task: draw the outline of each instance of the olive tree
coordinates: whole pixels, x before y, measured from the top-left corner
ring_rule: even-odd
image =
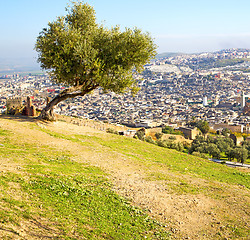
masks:
[[[207,121],[204,121],[200,120],[197,124],[197,128],[201,131],[204,136],[208,133],[210,129],[209,125]]]
[[[243,165],[248,156],[248,150],[246,148],[242,147],[237,147],[239,148],[235,148],[234,150],[235,158],[239,161],[237,162],[241,162]]]
[[[49,22],[47,27],[42,30],[37,38],[35,48],[38,53],[38,62],[40,62],[41,68],[48,71],[51,79],[54,83],[60,84],[66,87],[62,92],[52,99],[42,111],[40,117],[49,120],[54,120],[53,108],[56,104],[69,98],[73,98],[78,96],[82,96],[97,88],[101,88],[105,91],[112,91],[116,93],[122,93],[126,91],[137,91],[136,82],[133,76],[133,72],[141,72],[144,66],[156,53],[156,47],[149,33],[144,33],[140,30],[136,28],[132,29],[127,28],[123,31],[117,26],[110,29],[96,23],[95,11],[91,6],[86,3],[78,2],[73,2],[71,6],[66,8],[67,14],[58,18],[53,22]]]

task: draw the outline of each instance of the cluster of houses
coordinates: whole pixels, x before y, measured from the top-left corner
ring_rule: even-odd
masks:
[[[141,90],[134,96],[129,93],[119,95],[111,92],[105,93],[100,89],[96,89],[92,93],[85,96],[67,100],[57,105],[54,110],[57,114],[71,116],[99,121],[107,123],[124,125],[130,128],[152,128],[167,125],[182,129],[186,128],[186,132],[190,131],[186,125],[186,123],[194,119],[208,121],[211,128],[217,131],[226,128],[234,132],[250,134],[250,74],[246,71],[241,70],[237,71],[227,68],[203,70],[192,70],[187,63],[201,59],[214,57],[216,59],[229,59],[242,58],[246,59],[250,58],[250,52],[246,50],[229,50],[212,54],[208,53],[197,55],[184,55],[165,58],[156,61],[145,67],[148,69],[141,75],[135,76],[143,80],[137,82]],[[61,86],[51,83],[47,74],[22,76],[16,74],[8,76],[2,76],[0,80],[0,112],[5,112],[7,107],[16,100],[19,104],[26,105],[25,115],[36,115],[36,111],[39,111],[46,106],[46,97],[53,97],[65,88]],[[167,61],[173,67],[168,67],[163,71],[152,71],[149,67],[156,66],[165,66]],[[189,135],[189,139],[193,139],[195,134],[193,129]]]

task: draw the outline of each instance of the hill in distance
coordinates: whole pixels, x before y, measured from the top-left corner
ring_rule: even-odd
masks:
[[[24,57],[22,58],[0,58],[0,75],[17,73],[28,72],[32,72],[41,71],[39,64],[37,63],[35,58],[30,58]]]
[[[163,148],[131,138],[106,133],[97,129],[97,125],[91,121],[83,120],[75,125],[75,119],[71,118],[53,123],[41,122],[31,118],[12,117],[1,115],[0,120],[0,220],[0,239],[146,239],[247,239],[249,232],[249,171],[231,168],[173,150]]]
[[[227,52],[240,51],[249,52],[250,50],[250,49],[236,48],[232,48],[234,49],[223,49],[218,51],[210,52],[201,52],[191,53],[175,52],[168,52],[160,53],[156,55],[156,59],[158,59],[172,57],[183,55],[198,55],[204,53],[223,53]]]
[[[160,53],[156,55],[156,59],[166,58],[171,57],[180,56],[178,55],[182,55],[185,53],[170,52],[163,52],[165,53]]]
[[[30,72],[30,73],[35,72],[40,72],[42,71],[38,63],[37,62],[36,57],[24,57],[26,56],[19,58],[0,58],[0,75],[17,73]],[[156,59],[179,56],[180,55],[188,55],[193,53],[172,52],[163,52],[165,53],[160,53],[156,55]],[[221,53],[225,51],[235,50],[239,50],[250,51],[250,49],[229,49],[225,50],[222,50],[214,52]],[[201,53],[194,53],[198,55]]]

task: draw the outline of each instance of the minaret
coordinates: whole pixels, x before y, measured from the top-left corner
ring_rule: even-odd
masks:
[[[244,108],[245,106],[245,96],[244,91],[242,91],[241,98],[241,107]]]
[[[203,101],[203,106],[207,106],[208,104],[207,96],[204,96]]]

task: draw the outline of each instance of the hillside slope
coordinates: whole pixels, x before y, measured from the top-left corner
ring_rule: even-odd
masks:
[[[125,137],[105,133],[88,127],[78,126],[64,122],[46,123],[27,118],[0,116],[0,125],[0,239],[7,239],[168,239],[170,234],[172,239],[247,239],[249,226],[249,172],[231,168],[191,156]]]

